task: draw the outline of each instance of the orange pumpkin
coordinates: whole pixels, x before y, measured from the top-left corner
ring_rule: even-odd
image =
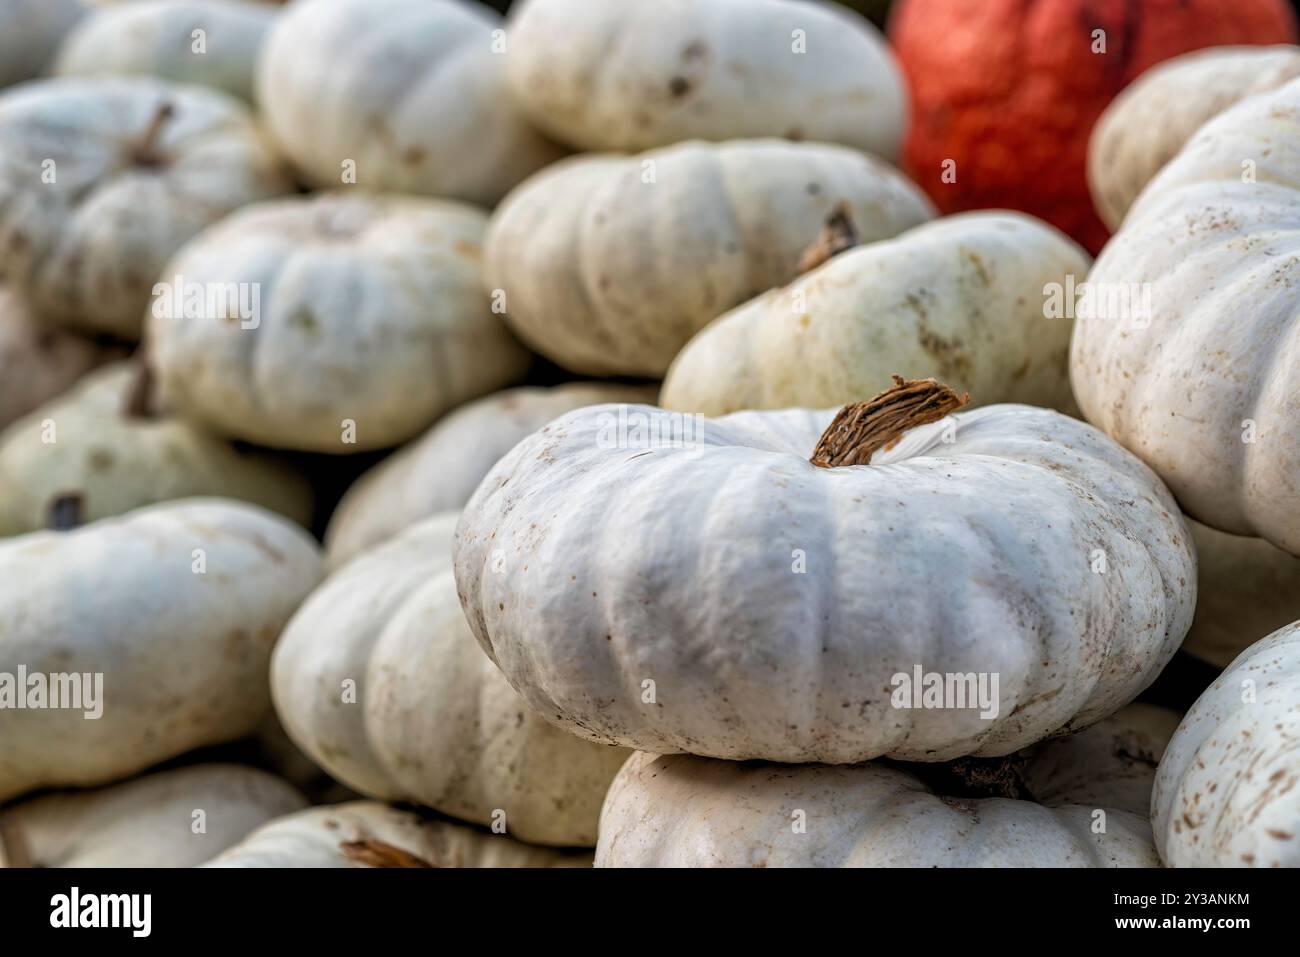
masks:
[[[1210,45],[1295,42],[1296,20],[1286,0],[899,0],[892,9],[889,32],[910,85],[914,115],[904,152],[904,166],[944,213],[990,207],[1023,210],[1051,222],[1096,253],[1109,234],[1093,209],[1085,177],[1086,148],[1091,127],[1110,100],[1142,71],[1168,58]]]

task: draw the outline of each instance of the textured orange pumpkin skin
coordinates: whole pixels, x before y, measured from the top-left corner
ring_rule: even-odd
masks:
[[[1109,234],[1093,209],[1085,176],[1086,148],[1091,127],[1112,98],[1141,72],[1161,61],[1204,46],[1295,42],[1297,21],[1285,0],[899,0],[893,8],[888,30],[912,92],[913,117],[904,151],[904,167],[945,213],[978,208],[1015,208],[1047,220],[1096,253]],[[1093,53],[1093,30],[1105,30],[1105,53]],[[944,160],[955,160],[955,182],[943,183]]]

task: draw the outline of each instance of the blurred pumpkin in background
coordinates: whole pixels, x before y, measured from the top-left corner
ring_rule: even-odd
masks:
[[[833,0],[841,5],[854,10],[871,20],[878,26],[883,27],[890,8],[896,0]],[[483,0],[481,1],[503,13],[508,12],[512,5],[512,0]],[[1300,4],[1300,0],[1294,1]]]
[[[1096,253],[1109,234],[1093,208],[1084,175],[1090,128],[1111,99],[1147,68],[1179,54],[1208,46],[1294,42],[1297,20],[1286,0],[897,0],[892,8],[888,31],[909,83],[914,115],[904,150],[905,168],[944,212],[993,207],[1023,210],[1050,221]]]

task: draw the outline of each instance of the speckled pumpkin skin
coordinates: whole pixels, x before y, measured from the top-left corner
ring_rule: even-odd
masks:
[[[1066,231],[1095,254],[1108,236],[1092,205],[1084,173],[1090,128],[1111,99],[1146,68],[1182,53],[1212,45],[1294,42],[1296,18],[1282,0],[905,0],[894,7],[889,32],[908,81],[913,105],[913,122],[904,147],[905,168],[945,213],[974,208],[1010,208],[1030,212]],[[1106,31],[1106,54],[1093,54],[1093,29]],[[945,159],[956,160],[956,183],[941,180]]]
[[[1110,229],[1115,230],[1148,182],[1171,160],[1202,125],[1247,96],[1275,89],[1300,75],[1300,47],[1284,44],[1268,47],[1217,47],[1180,56],[1146,72],[1110,104],[1097,122],[1089,140],[1088,179],[1096,210]]]
[[[1270,92],[1247,98],[1203,126],[1146,187],[1090,272],[1089,281],[1102,289],[1144,289],[1150,306],[1141,314],[1115,296],[1076,320],[1072,339],[1071,378],[1076,400],[1087,418],[1145,461],[1165,481],[1188,516],[1221,531],[1262,538],[1300,558],[1300,330],[1300,296],[1295,267],[1300,250],[1300,78]]]
[[[1300,622],[1292,623],[1248,647],[1201,696],[1184,717],[1167,748],[1158,769],[1152,796],[1152,824],[1156,845],[1165,864],[1172,867],[1299,867],[1300,863],[1300,758],[1296,743],[1300,738]]]

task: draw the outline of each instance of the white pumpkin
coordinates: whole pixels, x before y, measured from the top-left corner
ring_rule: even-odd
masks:
[[[591,852],[532,847],[505,836],[438,818],[430,818],[369,800],[310,808],[270,822],[204,866],[224,868],[338,868],[383,867],[412,868],[435,867],[585,867],[591,864]]]
[[[1200,697],[1184,717],[1159,766],[1153,797],[1152,818],[1156,844],[1166,865],[1176,867],[1300,867],[1300,656],[1300,622],[1295,622],[1248,647]]]
[[[125,360],[90,374],[69,393],[39,408],[0,433],[0,536],[46,529],[62,508],[72,508],[79,523],[96,521],[154,503],[194,496],[219,496],[247,501],[283,514],[304,526],[312,519],[313,492],[305,477],[289,464],[266,452],[238,449],[175,416],[149,409],[142,394],[139,363]]]
[[[475,208],[447,201],[342,191],[273,201],[244,209],[201,234],[178,253],[165,272],[210,290],[234,283],[252,291],[240,310],[199,308],[167,296],[157,298],[148,326],[150,362],[158,375],[161,395],[176,409],[224,435],[275,447],[342,454],[394,445],[417,434],[450,408],[521,377],[531,360],[493,311],[482,282],[479,251],[486,216]]]
[[[113,351],[85,338],[72,334],[41,327],[34,321],[25,303],[9,288],[0,283],[0,429],[68,389],[77,379],[112,355]]]
[[[851,763],[882,755],[918,761],[1006,754],[1044,738],[1082,728],[1119,709],[1150,683],[1173,654],[1190,624],[1195,597],[1195,560],[1185,527],[1168,492],[1138,460],[1086,424],[1047,410],[1003,404],[941,419],[960,399],[931,381],[910,382],[841,412],[749,412],[712,420],[639,406],[599,406],[567,414],[516,446],[490,473],[468,504],[458,530],[454,565],[461,598],[477,638],[533,709],[581,737],[659,753],[685,752],[734,759]],[[919,708],[904,684],[919,668],[925,674],[984,674],[987,706]]]
[[[1052,740],[1036,748],[1029,749],[1022,773],[1024,788],[1037,802],[1054,807],[1066,804],[1115,808],[1147,818],[1150,812],[1152,793],[1157,767],[1179,723],[1180,715],[1170,709],[1146,703],[1133,703],[1081,732]]]
[[[1043,292],[1053,288],[1062,291],[1085,279],[1091,261],[1081,248],[1049,225],[1019,213],[979,212],[948,217],[915,228],[896,238],[850,249],[782,288],[769,291],[708,324],[679,353],[667,375],[661,397],[663,407],[715,416],[746,409],[817,408],[846,403],[887,388],[892,374],[939,378],[955,389],[969,391],[980,403],[1021,402],[1073,411],[1068,366],[1071,320],[1048,315]]]
[[[263,823],[303,808],[306,802],[292,786],[274,776],[253,768],[227,764],[202,764],[149,774],[130,781],[94,790],[43,795],[0,810],[0,866],[71,867],[196,867],[238,842]]]
[[[260,46],[277,13],[274,6],[249,0],[135,0],[129,3],[101,7],[78,23],[61,45],[53,67],[56,75],[142,74],[157,76],[171,81],[215,87],[249,102],[253,97],[253,78]]]
[[[1188,521],[1198,559],[1198,597],[1192,626],[1181,649],[1222,669],[1226,667],[1260,635],[1270,634],[1290,622],[1300,620],[1300,557],[1293,556],[1258,538],[1246,538],[1217,531],[1194,521]]]
[[[287,191],[289,185],[245,105],[217,91],[169,84],[149,77],[69,77],[28,84],[0,95],[0,273],[16,286],[43,320],[130,339],[137,339],[150,294],[166,260],[187,239],[238,206]]]
[[[872,764],[848,766],[737,763],[683,755],[658,756],[637,751],[628,761],[611,787],[602,812],[595,866],[599,867],[1159,867],[1146,818],[1123,810],[1075,805],[1046,807],[1028,800],[950,796],[936,791],[903,768]],[[1093,825],[1104,820],[1104,831]]]
[[[450,511],[419,522],[396,539],[361,556],[327,579],[294,616],[278,643],[272,663],[272,686],[276,709],[290,737],[334,777],[367,796],[422,804],[455,817],[483,825],[504,824],[510,834],[534,844],[594,846],[601,800],[628,752],[580,740],[550,725],[529,708],[476,643],[460,606],[451,567],[451,545],[458,514]]]
[[[1152,67],[1122,91],[1101,115],[1090,134],[1087,164],[1088,182],[1097,212],[1111,230],[1117,229],[1143,188],[1203,124],[1247,96],[1274,89],[1300,75],[1300,49],[1291,44],[1268,47],[1214,47],[1185,54]]]
[[[0,541],[0,753],[0,800],[41,787],[89,786],[119,780],[153,764],[201,746],[233,740],[253,732],[271,704],[267,676],[272,645],[297,605],[322,577],[320,557],[314,542],[297,525],[256,507],[220,500],[192,499],[145,508],[69,532],[40,532]]]
[[[297,0],[278,19],[264,45],[257,76],[257,98],[271,133],[310,185],[326,188],[350,182],[374,190],[452,197],[490,206],[522,178],[560,157],[563,151],[534,130],[507,102],[501,45],[505,42],[499,16],[482,5],[443,0]]]
[[[529,179],[504,200],[493,216],[484,252],[487,286],[503,291],[509,323],[532,348],[574,372],[595,375],[617,374],[660,377],[689,337],[721,313],[798,275],[800,259],[832,211],[844,207],[862,243],[888,238],[929,219],[933,208],[918,189],[886,163],[844,147],[763,140],[719,144],[687,143],[639,156],[591,155],[566,160]]]
[[[574,382],[551,387],[521,387],[495,393],[456,409],[415,440],[362,475],[344,495],[333,514],[325,534],[327,561],[335,569],[351,558],[391,538],[418,521],[440,512],[462,508],[491,467],[516,443],[561,414],[583,406],[622,401],[652,401],[655,388],[607,383]]]
[[[768,0],[658,0],[652,3],[611,2],[607,0],[521,0],[511,12],[507,68],[511,94],[534,123],[561,140],[583,149],[636,151],[692,139],[720,140],[764,136],[841,143],[893,158],[901,142],[907,107],[905,84],[878,29],[862,18],[829,4]]]
[[[36,77],[43,71],[65,34],[84,14],[86,9],[81,0],[6,0],[0,7],[0,88]]]
[[[1300,79],[1273,91],[1247,98],[1205,125],[1149,184],[1095,264],[1088,280],[1110,294],[1095,297],[1097,309],[1076,319],[1071,362],[1075,396],[1087,418],[1139,456],[1161,476],[1190,516],[1221,531],[1264,538],[1300,556],[1300,286],[1294,282],[1295,256],[1300,253]]]

